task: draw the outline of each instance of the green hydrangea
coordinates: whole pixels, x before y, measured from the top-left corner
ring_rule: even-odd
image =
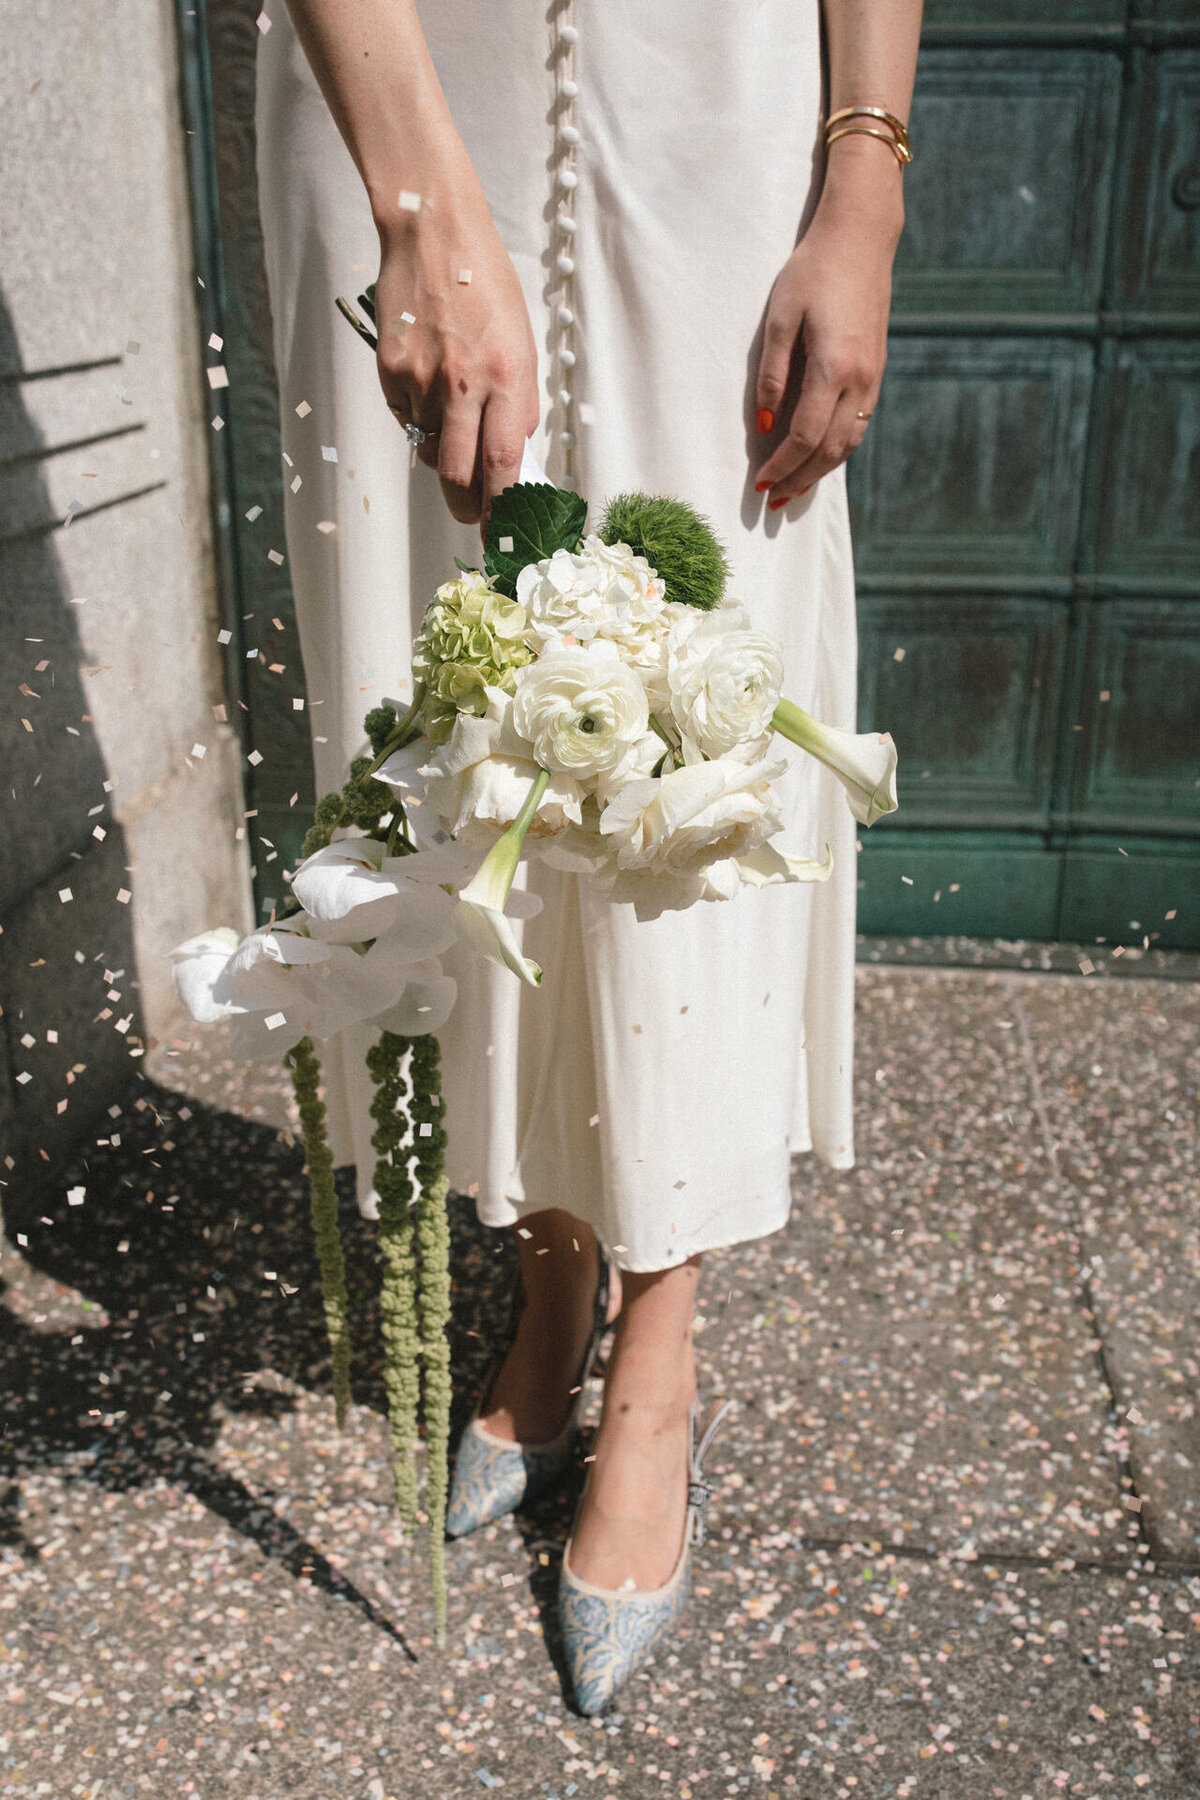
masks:
[[[512,693],[517,670],[536,659],[525,639],[527,620],[524,606],[498,592],[479,571],[467,571],[456,580],[442,584],[426,611],[413,650],[413,676],[427,688],[422,720],[427,735],[440,744],[449,739],[457,713],[463,711],[482,716],[487,706],[486,686],[491,685]]]

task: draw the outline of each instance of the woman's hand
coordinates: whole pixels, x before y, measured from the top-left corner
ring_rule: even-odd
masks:
[[[449,510],[460,522],[480,522],[482,535],[493,496],[518,478],[525,439],[536,430],[539,415],[535,340],[521,286],[480,193],[448,217],[427,204],[380,227],[381,263],[375,298],[379,346],[376,359],[384,395],[403,423],[412,422],[430,434],[416,453],[438,473]]]
[[[755,483],[757,493],[770,490],[769,508],[777,510],[848,458],[864,438],[869,422],[855,415],[874,411],[886,361],[893,260],[900,229],[887,217],[876,220],[849,207],[820,208],[775,281],[769,298],[756,391],[759,427],[771,431],[785,422],[786,434],[763,463]],[[799,384],[799,394],[789,418],[783,418],[784,406]]]

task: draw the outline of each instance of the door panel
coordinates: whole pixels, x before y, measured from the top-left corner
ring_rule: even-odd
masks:
[[[1178,578],[1200,591],[1200,342],[1168,340],[1125,342],[1117,345],[1099,411],[1098,427],[1104,446],[1097,510],[1097,567],[1101,573],[1121,578]]]
[[[900,753],[899,792],[904,829],[930,824],[1048,825],[1051,805],[1058,708],[1067,614],[1061,601],[968,594],[866,595],[860,605],[861,704],[865,718],[890,724]],[[895,827],[881,822],[872,835]]]
[[[1103,600],[1092,607],[1079,717],[1082,728],[1074,803],[1077,823],[1083,830],[1105,821],[1138,829],[1188,834],[1200,830],[1200,608],[1194,602]]]
[[[1009,584],[1019,575],[1069,574],[1077,535],[1093,350],[1070,338],[963,338],[947,337],[893,337],[883,389],[868,434],[852,461],[857,479],[856,562],[865,571],[988,575]]]
[[[1127,305],[1155,312],[1200,309],[1200,51],[1181,50],[1149,53],[1144,58],[1129,160],[1130,227],[1123,244],[1121,298]]]
[[[1101,283],[1104,233],[1114,166],[1121,73],[1119,54],[1096,50],[1041,50],[982,56],[974,49],[935,48],[922,53],[911,119],[912,142],[921,151],[905,174],[905,225],[895,265],[894,307],[899,311],[1070,312],[1096,304]]]

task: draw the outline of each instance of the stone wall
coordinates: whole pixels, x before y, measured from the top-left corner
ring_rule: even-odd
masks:
[[[195,299],[174,20],[169,0],[0,0],[0,496],[0,646],[7,704],[0,710],[0,1002],[0,1176],[13,1185],[52,1174],[89,1134],[136,1071],[139,1057],[181,1023],[166,952],[180,939],[218,921],[245,928],[251,916],[237,739],[222,705],[218,604],[209,520],[207,393]]]

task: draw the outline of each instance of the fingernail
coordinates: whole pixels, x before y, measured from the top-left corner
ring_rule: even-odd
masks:
[[[770,480],[756,482],[755,487],[755,492],[760,493],[768,491],[772,484]]]
[[[771,409],[763,407],[758,409],[757,416],[757,430],[760,435],[768,434],[773,430],[775,421],[774,414]]]
[[[787,505],[792,496],[787,495],[768,501],[769,509],[773,511],[781,508]]]

